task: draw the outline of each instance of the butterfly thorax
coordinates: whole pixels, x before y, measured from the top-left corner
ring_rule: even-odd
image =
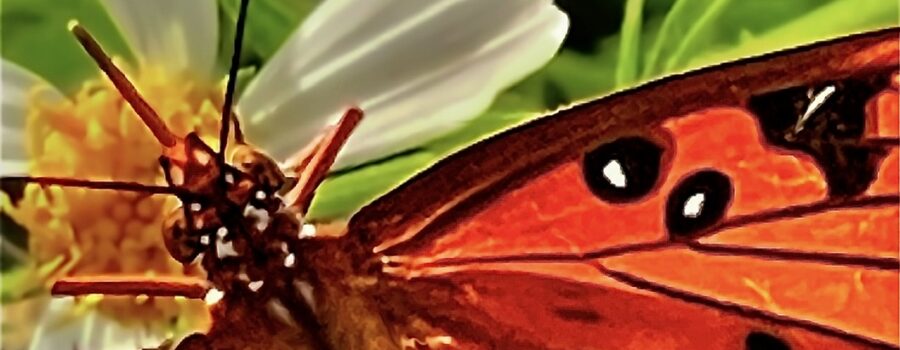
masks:
[[[179,152],[168,152],[160,160],[170,186],[181,188],[193,195],[181,197],[182,205],[171,213],[165,223],[164,234],[167,247],[176,260],[188,264],[199,260],[206,271],[213,287],[227,294],[240,289],[256,293],[284,285],[274,277],[292,275],[295,257],[291,249],[299,239],[302,219],[299,214],[286,206],[280,194],[287,180],[274,161],[248,145],[240,145],[231,152],[234,165],[217,163],[216,153],[192,133],[185,140]]]
[[[308,288],[304,301],[309,305],[321,328],[314,330],[322,343],[333,349],[394,349],[403,348],[403,339],[423,339],[442,332],[418,317],[405,315],[405,310],[396,310],[398,314],[381,312],[380,307],[386,305],[402,305],[383,297],[391,295],[390,289],[405,281],[389,277],[383,273],[381,261],[372,257],[372,253],[352,237],[358,232],[346,232],[338,237],[318,237],[299,242],[298,249],[303,252],[298,255],[300,273],[294,275],[296,285]]]

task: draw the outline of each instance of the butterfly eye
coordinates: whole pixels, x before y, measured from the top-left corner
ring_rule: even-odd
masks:
[[[624,137],[612,142],[602,145],[584,155],[583,172],[585,181],[593,194],[605,201],[615,203],[623,203],[635,201],[645,196],[653,189],[659,178],[661,159],[663,148],[643,138],[637,137]]]
[[[713,170],[701,170],[686,177],[678,183],[669,195],[666,206],[666,225],[670,234],[678,236],[687,236],[714,225],[723,217],[731,201],[733,194],[733,189],[730,179],[720,172]]]
[[[790,350],[790,346],[788,345],[782,340],[777,337],[767,333],[754,331],[754,332],[749,333],[745,339],[745,350]]]

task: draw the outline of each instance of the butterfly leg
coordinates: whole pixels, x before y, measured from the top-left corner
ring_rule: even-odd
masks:
[[[301,160],[302,169],[297,169],[299,173],[298,183],[289,191],[285,197],[287,205],[294,208],[300,213],[305,215],[309,208],[316,189],[325,178],[330,168],[344,144],[363,117],[363,111],[357,108],[350,108],[336,125],[329,129],[315,147],[310,156]]]

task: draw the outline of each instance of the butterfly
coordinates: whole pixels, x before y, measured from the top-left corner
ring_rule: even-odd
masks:
[[[212,329],[180,340],[175,349],[380,349],[405,348],[522,349],[765,349],[898,348],[898,202],[898,69],[900,29],[888,29],[815,44],[674,76],[565,109],[482,141],[444,160],[362,209],[343,227],[329,235],[324,225],[314,235],[303,217],[319,183],[364,111],[350,108],[341,121],[297,157],[288,175],[269,157],[247,144],[239,144],[226,161],[226,140],[234,120],[226,102],[218,151],[195,136],[167,135],[165,125],[147,123],[166,148],[160,160],[168,186],[46,178],[8,178],[4,180],[179,196],[184,206],[170,217],[164,232],[171,255],[184,263],[199,261],[209,274],[208,281],[116,278],[63,279],[54,286],[54,294],[71,295],[90,293],[192,297],[215,301]],[[141,100],[85,31],[73,30],[131,102]]]

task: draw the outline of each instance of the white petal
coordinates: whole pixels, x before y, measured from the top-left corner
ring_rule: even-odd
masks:
[[[0,176],[27,175],[28,171],[28,162],[24,160],[17,161],[15,160],[0,160]]]
[[[46,309],[34,333],[29,350],[73,349],[73,345],[77,344],[83,332],[84,324],[84,319],[80,318],[68,319],[74,307],[74,298],[55,298],[50,300]]]
[[[13,174],[23,174],[27,169],[27,156],[23,136],[30,94],[39,91],[34,97],[50,102],[58,102],[64,99],[64,95],[35,74],[9,61],[3,60],[0,63],[0,102],[3,106],[0,110],[0,175]],[[32,90],[39,87],[41,90]]]
[[[95,309],[89,309],[81,314],[75,314],[76,306],[73,298],[53,298],[45,311],[35,332],[29,350],[81,349],[128,350],[158,347],[165,339],[160,335],[153,334],[139,326],[124,326],[119,322],[104,315]]]
[[[365,2],[327,1],[292,36],[247,88],[240,101],[239,110],[247,120],[246,127],[250,140],[280,158],[291,155],[313,138],[325,125],[335,122],[349,105],[359,105],[367,115],[340,156],[339,165],[345,166],[384,156],[422,143],[456,128],[486,109],[498,92],[545,64],[559,48],[568,26],[568,18],[547,0],[482,0],[440,1],[378,0]]]
[[[160,66],[174,73],[190,72],[206,79],[212,72],[217,54],[218,40],[218,10],[215,0],[101,0],[103,4],[123,35],[142,65]]]
[[[156,334],[143,327],[133,325],[125,326],[115,320],[105,317],[101,317],[98,321],[101,331],[96,333],[96,338],[92,339],[93,348],[107,350],[126,350],[157,348],[166,340],[162,334]]]

